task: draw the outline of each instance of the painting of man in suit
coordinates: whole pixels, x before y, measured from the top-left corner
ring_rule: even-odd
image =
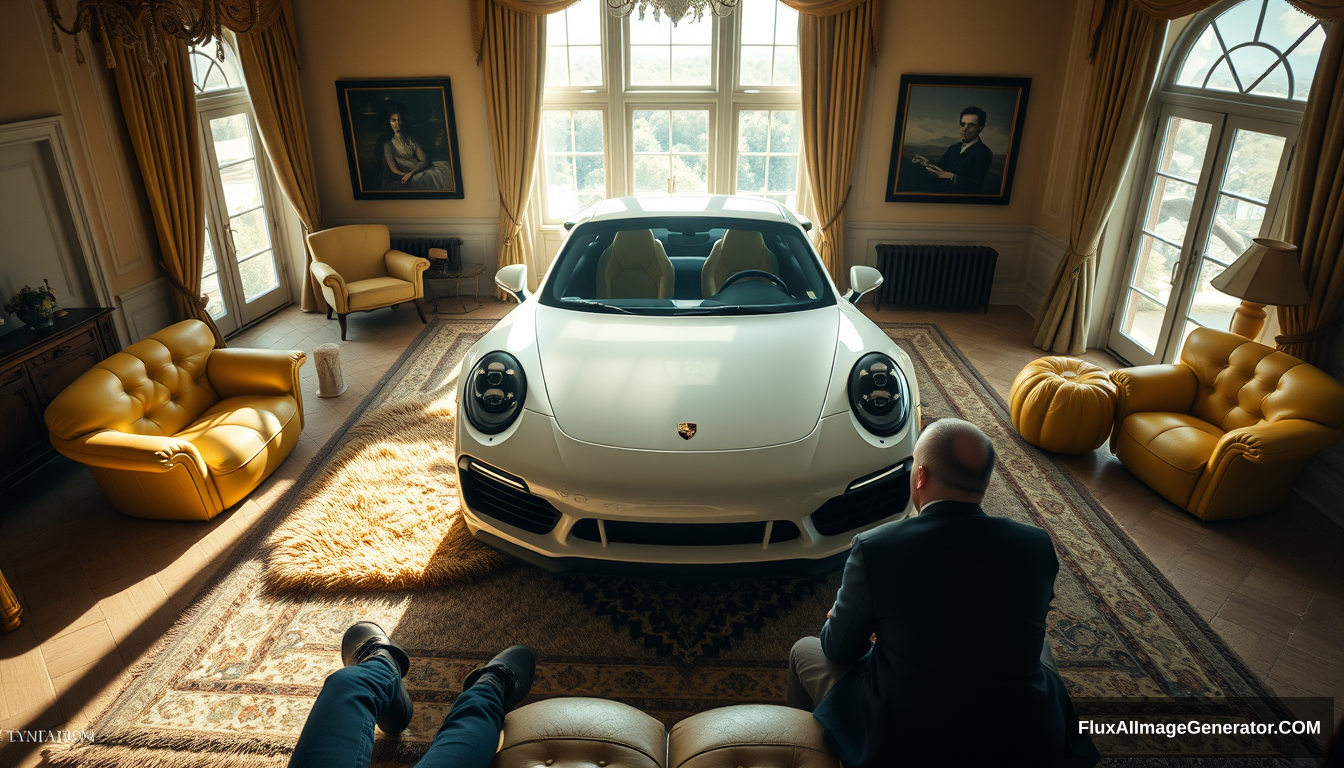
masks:
[[[1024,78],[979,78],[956,76],[903,76],[887,195],[888,202],[921,202],[1006,204],[1009,197],[1030,81]]]

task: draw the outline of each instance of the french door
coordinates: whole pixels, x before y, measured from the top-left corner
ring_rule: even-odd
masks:
[[[1209,284],[1249,247],[1252,238],[1267,234],[1275,215],[1297,129],[1293,124],[1166,104],[1159,118],[1147,166],[1147,197],[1138,208],[1130,242],[1129,269],[1110,334],[1109,347],[1134,366],[1174,361],[1188,334],[1200,326],[1226,330],[1240,300],[1220,292]]]
[[[290,302],[287,274],[276,254],[275,243],[280,239],[276,223],[275,194],[248,98],[244,95],[213,100],[210,106],[199,109],[204,150],[206,205],[206,242],[201,291],[209,297],[207,310],[223,335],[229,334]]]

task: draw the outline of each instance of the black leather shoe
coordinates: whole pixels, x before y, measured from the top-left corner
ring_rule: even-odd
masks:
[[[482,678],[492,677],[501,691],[506,712],[512,709],[529,693],[535,673],[535,654],[527,645],[515,645],[497,654],[490,662],[468,674],[464,680],[463,691],[480,682],[488,682]]]
[[[346,667],[380,656],[392,661],[398,669],[400,677],[397,682],[397,693],[387,710],[377,721],[379,728],[389,735],[398,734],[408,726],[413,713],[413,703],[400,678],[404,678],[409,668],[409,656],[401,646],[393,642],[384,630],[374,622],[360,621],[348,628],[344,634],[342,642],[342,660]]]

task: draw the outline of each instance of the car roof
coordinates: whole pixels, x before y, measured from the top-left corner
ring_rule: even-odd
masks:
[[[632,196],[602,200],[571,218],[567,225],[584,221],[607,222],[669,216],[709,216],[719,218],[731,218],[794,224],[799,223],[790,212],[777,202],[762,197],[719,195],[680,195]]]

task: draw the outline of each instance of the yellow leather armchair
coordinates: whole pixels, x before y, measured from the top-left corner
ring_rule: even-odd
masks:
[[[383,225],[349,225],[308,234],[307,240],[313,255],[310,272],[320,288],[328,306],[327,319],[335,311],[340,325],[342,341],[347,337],[347,315],[352,312],[365,311],[409,302],[414,304],[423,322],[427,322],[423,307],[424,284],[422,275],[430,265],[430,261],[391,248],[389,229]]]
[[[207,520],[240,501],[276,469],[292,451],[304,426],[299,371],[306,357],[303,352],[250,349],[214,349],[214,336],[204,323],[190,319],[164,329],[95,365],[63,390],[46,409],[45,418],[54,448],[64,455],[87,465],[113,506],[126,515],[145,518]]]
[[[1204,328],[1195,330],[1186,341],[1179,363],[1123,369],[1110,374],[1119,391],[1111,450],[1134,474],[1167,499],[1205,520],[1239,518],[1270,512],[1280,504],[1308,460],[1344,437],[1344,385],[1303,361],[1237,335]]]

